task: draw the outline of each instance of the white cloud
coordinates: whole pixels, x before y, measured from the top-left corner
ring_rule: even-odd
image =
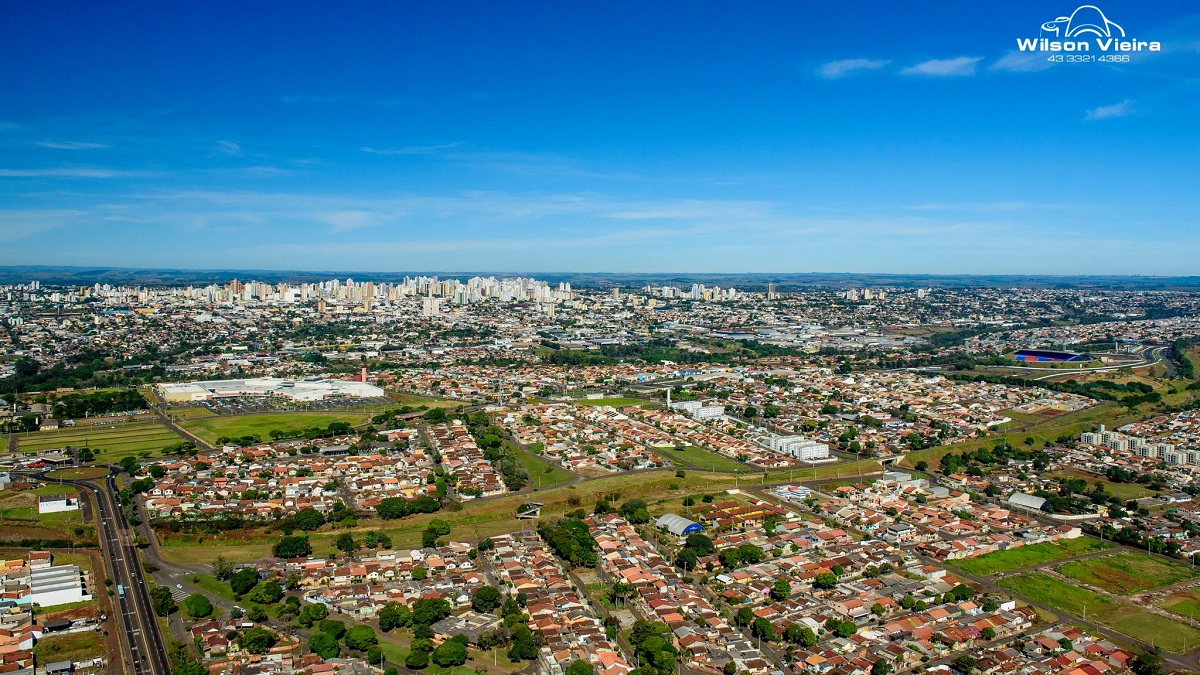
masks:
[[[1126,99],[1118,103],[1089,109],[1086,114],[1085,120],[1092,121],[1125,117],[1131,115],[1134,111],[1132,99]]]
[[[52,141],[39,141],[35,143],[40,146],[53,149],[70,150],[100,149],[110,147],[106,144],[98,143],[67,141],[60,142]]]
[[[335,232],[340,232],[359,229],[376,225],[379,221],[377,214],[367,211],[341,211],[321,214],[317,219],[332,226]]]
[[[881,69],[891,62],[887,60],[876,60],[861,58],[847,59],[830,62],[822,65],[817,71],[820,76],[827,79],[838,79],[859,71]]]
[[[242,149],[239,143],[233,141],[223,140],[217,140],[217,151],[221,154],[228,156],[240,156],[242,153]]]
[[[65,168],[63,169],[0,169],[0,177],[31,178],[54,177],[77,178],[115,178],[136,176],[141,174],[137,172],[133,172],[103,169],[73,168]]]
[[[66,226],[75,221],[88,215],[86,211],[74,210],[46,209],[30,209],[26,210],[0,210],[0,241],[10,242]]]
[[[1029,52],[1011,51],[991,64],[990,69],[999,71],[1014,72],[1037,72],[1045,70],[1053,66],[1045,54]]]
[[[984,57],[978,57],[962,56],[957,58],[928,60],[903,69],[900,74],[937,77],[974,75],[977,65]]]
[[[378,155],[391,156],[426,155],[435,153],[460,147],[462,143],[457,142],[453,143],[421,146],[410,146],[394,148],[376,148],[369,146],[364,146],[359,148],[361,152]]]

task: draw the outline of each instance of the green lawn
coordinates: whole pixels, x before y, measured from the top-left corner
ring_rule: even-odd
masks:
[[[224,437],[236,438],[251,435],[259,435],[265,442],[270,440],[270,432],[277,429],[287,432],[298,432],[303,429],[316,426],[324,427],[333,422],[344,422],[355,425],[368,421],[376,411],[372,410],[365,413],[361,411],[267,413],[263,414],[217,416],[194,419],[181,422],[181,426],[209,443],[215,443],[217,438]]]
[[[668,460],[679,459],[706,470],[713,470],[723,472],[744,472],[748,470],[747,466],[733,459],[693,446],[685,446],[683,450],[669,449],[653,449],[654,453]]]
[[[1101,588],[1117,595],[1131,594],[1150,589],[1174,584],[1193,577],[1195,573],[1188,567],[1154,558],[1139,552],[1126,551],[1121,553],[1065,563],[1056,569],[1059,573],[1095,587]]]
[[[201,574],[197,575],[190,575],[186,578],[188,582],[208,593],[224,599],[231,602],[235,602],[235,597],[228,583],[220,581],[208,574]]]
[[[550,487],[573,480],[575,476],[558,465],[548,461],[530,452],[514,446],[510,446],[518,462],[530,476],[529,487],[535,487],[542,489]]]
[[[969,574],[980,576],[989,576],[1011,570],[1073,557],[1111,548],[1112,544],[1085,537],[1042,543],[989,553],[978,557],[947,561],[946,565]]]

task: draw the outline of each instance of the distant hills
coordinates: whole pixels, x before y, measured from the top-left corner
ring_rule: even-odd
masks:
[[[420,275],[465,279],[475,275],[504,277],[523,276],[538,278],[552,283],[569,282],[575,287],[640,287],[646,285],[687,285],[697,283],[755,291],[765,290],[767,283],[775,283],[780,291],[825,288],[878,287],[937,288],[999,288],[1012,287],[1062,289],[1200,291],[1200,276],[1169,277],[1145,276],[964,275],[853,273],[614,273],[481,272],[411,271],[390,272],[226,269],[177,269],[45,266],[25,266],[0,266],[0,284],[25,283],[36,280],[48,285],[90,285],[94,284],[168,286],[222,284],[234,279],[280,283],[312,283],[335,278],[389,282]]]

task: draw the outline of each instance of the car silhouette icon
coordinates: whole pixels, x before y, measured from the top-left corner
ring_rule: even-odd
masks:
[[[1109,20],[1100,9],[1092,5],[1084,5],[1079,7],[1069,16],[1061,16],[1051,21],[1043,23],[1041,27],[1042,31],[1064,38],[1075,38],[1087,35],[1092,35],[1104,38],[1125,37],[1125,31],[1121,26]]]

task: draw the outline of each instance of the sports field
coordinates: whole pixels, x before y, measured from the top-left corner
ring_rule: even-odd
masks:
[[[1117,595],[1127,595],[1154,588],[1171,585],[1195,576],[1195,572],[1187,566],[1165,561],[1140,552],[1126,551],[1120,553],[1065,563],[1057,568],[1056,572]]]
[[[1111,548],[1112,544],[1081,536],[1080,538],[1041,543],[990,553],[978,557],[947,561],[947,566],[978,576],[989,576],[1011,570],[1078,556]]]
[[[180,426],[209,443],[215,443],[219,437],[237,438],[246,436],[257,435],[265,441],[269,441],[271,430],[278,430],[290,433],[297,433],[306,428],[315,427],[324,427],[333,422],[344,422],[354,425],[362,424],[378,411],[372,410],[365,412],[358,410],[351,411],[321,412],[292,412],[243,415],[227,415],[203,417],[181,421]]]

